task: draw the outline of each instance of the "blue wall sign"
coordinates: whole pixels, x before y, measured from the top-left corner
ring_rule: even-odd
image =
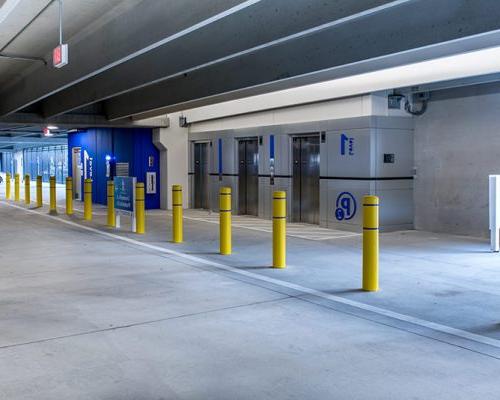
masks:
[[[343,133],[342,133],[340,137],[340,151],[341,155],[345,155],[347,154],[351,156],[355,155],[354,154],[354,138],[349,137]]]
[[[274,135],[270,135],[270,159],[273,160],[274,160],[275,156],[275,139]]]
[[[270,173],[270,185],[274,185],[275,165],[275,138],[273,134],[271,134],[270,137],[270,147],[269,145],[270,152],[270,156],[269,160],[270,164],[269,163]]]
[[[114,193],[115,209],[132,213],[135,209],[135,186],[136,178],[132,177],[114,177]]]
[[[222,138],[219,138],[218,141],[218,170],[219,178],[220,182],[222,180],[223,168],[222,148]]]
[[[336,203],[336,207],[335,216],[338,221],[348,220],[352,219],[355,215],[357,210],[356,200],[352,194],[348,192],[341,192],[337,198]]]

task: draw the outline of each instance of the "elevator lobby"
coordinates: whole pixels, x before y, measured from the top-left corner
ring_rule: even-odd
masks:
[[[495,400],[500,398],[500,135],[500,3],[496,0],[108,0],[0,0],[0,400],[334,400]]]

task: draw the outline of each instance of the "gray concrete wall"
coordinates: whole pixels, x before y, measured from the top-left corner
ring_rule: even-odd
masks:
[[[417,229],[477,236],[488,236],[488,174],[500,174],[500,84],[489,84],[434,93],[427,112],[422,116],[415,118],[415,164],[416,168],[415,191],[415,225]]]

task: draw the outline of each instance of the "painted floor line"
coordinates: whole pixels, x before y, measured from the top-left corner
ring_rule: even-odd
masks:
[[[106,213],[98,212],[94,210],[92,211],[93,215],[100,216],[104,216],[108,215]],[[85,211],[81,209],[76,207],[73,207],[73,211],[75,211],[83,214],[84,212]],[[58,203],[57,208],[66,209],[65,205],[61,205],[59,204]],[[50,203],[48,202],[41,202],[45,205],[50,206]]]
[[[308,240],[318,241],[329,240],[359,236],[362,234],[356,233],[351,233],[343,232],[339,234],[338,231],[323,229],[304,225],[287,225],[287,236]],[[233,218],[233,227],[268,233],[272,232],[272,224],[268,221],[262,221],[250,219],[248,221],[243,218]],[[219,223],[218,217],[184,215],[184,218],[189,220],[205,222],[215,224]],[[295,231],[300,231],[300,234],[295,233]],[[305,228],[307,231],[303,232]]]
[[[311,295],[362,310],[371,312],[379,315],[415,325],[482,344],[491,346],[496,348],[500,348],[500,340],[495,339],[476,334],[456,328],[410,316],[330,294],[289,282],[247,271],[234,267],[173,250],[142,242],[126,237],[121,236],[108,232],[102,231],[98,229],[54,216],[18,206],[1,200],[1,203],[26,212],[31,213],[91,232],[113,239],[125,242],[141,247],[149,249],[200,264],[217,268],[226,271],[244,276],[257,280],[297,291],[306,295]]]

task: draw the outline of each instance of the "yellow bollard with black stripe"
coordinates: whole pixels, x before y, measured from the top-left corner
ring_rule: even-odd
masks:
[[[14,200],[17,202],[21,201],[20,200],[20,175],[16,173],[14,179]]]
[[[92,179],[85,179],[84,182],[84,220],[91,221],[92,219]]]
[[[10,173],[6,173],[6,200],[10,200],[11,196],[11,177]]]
[[[36,181],[36,203],[38,208],[44,207],[43,206],[43,201],[42,182],[42,176],[37,176]]]
[[[220,255],[230,255],[232,252],[232,235],[231,222],[232,216],[231,187],[221,187],[220,190],[219,202],[220,232]]]
[[[377,291],[379,288],[379,232],[379,198],[376,196],[364,196],[363,201],[363,277],[362,288],[366,291]]]
[[[66,214],[69,215],[73,215],[74,212],[73,207],[73,181],[72,177],[67,177],[66,180]]]
[[[31,179],[29,174],[26,174],[25,177],[24,181],[25,185],[25,203],[26,205],[30,205],[31,201],[31,196],[30,179]]]
[[[183,243],[183,210],[182,185],[172,185],[172,197],[173,219],[173,223],[172,227],[173,231],[173,243]]]
[[[56,180],[55,176],[50,176],[49,179],[49,213],[52,214],[57,214],[56,192]]]
[[[286,192],[282,191],[275,191],[273,197],[273,268],[286,268]]]
[[[11,177],[10,173],[6,173],[6,200],[10,200],[11,196]]]
[[[107,184],[107,225],[110,227],[115,227],[116,225],[116,221],[114,203],[114,181],[108,181]]]
[[[145,224],[145,194],[144,183],[138,182],[136,185],[136,234],[144,234],[146,229]]]

